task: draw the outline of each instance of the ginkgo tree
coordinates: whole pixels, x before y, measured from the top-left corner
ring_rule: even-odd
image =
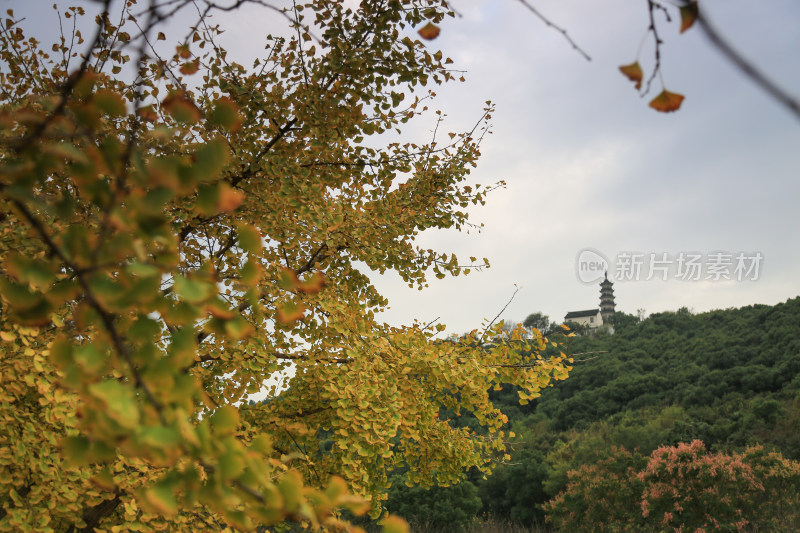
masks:
[[[256,529],[291,521],[332,530],[349,529],[339,510],[379,513],[389,470],[404,467],[413,483],[456,482],[468,466],[490,470],[493,458],[502,457],[505,416],[490,403],[489,388],[516,384],[523,402],[569,371],[568,358],[539,335],[489,342],[501,332],[495,325],[452,342],[435,340],[436,328],[416,324],[392,328],[375,317],[388,304],[363,272],[395,270],[412,286],[424,287],[428,276],[458,275],[486,263],[416,246],[415,235],[428,228],[464,228],[469,205],[482,204],[490,187],[467,184],[492,112],[488,104],[473,130],[438,138],[398,142],[381,135],[416,119],[439,127],[440,117],[427,109],[433,85],[455,80],[447,59],[418,39],[450,13],[444,0],[369,0],[351,8],[347,3],[319,0],[277,5],[257,1],[263,17],[285,23],[285,33],[268,38],[263,56],[243,66],[225,52],[213,14],[240,6],[178,0],[127,1],[114,12],[105,0],[93,22],[80,6],[55,11],[63,32],[50,44],[25,35],[24,23],[9,9],[0,29],[0,431],[0,531],[116,531]],[[448,422],[444,411],[472,413],[486,430],[480,435]],[[174,34],[166,23],[190,9],[200,14],[189,30]],[[264,401],[246,402],[251,395],[271,386]],[[399,521],[387,519],[386,530],[403,530]],[[274,377],[289,375],[285,388],[276,388]]]

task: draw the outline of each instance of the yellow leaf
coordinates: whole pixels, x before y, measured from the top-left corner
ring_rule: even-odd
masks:
[[[670,92],[665,89],[649,103],[650,107],[660,112],[673,112],[679,109],[684,99],[684,96],[680,94]]]
[[[391,515],[382,520],[382,533],[410,533],[409,527],[406,521],[397,516]]]

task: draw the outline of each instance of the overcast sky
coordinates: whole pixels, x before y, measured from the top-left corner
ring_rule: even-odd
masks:
[[[567,32],[593,58],[589,63],[558,34],[544,25],[517,0],[455,0],[453,4],[462,16],[443,23],[440,37],[428,45],[452,57],[457,68],[466,70],[467,82],[438,89],[438,106],[448,114],[446,126],[455,131],[469,128],[479,117],[486,99],[496,104],[491,135],[483,142],[481,159],[471,178],[482,185],[504,179],[508,186],[492,194],[486,206],[471,210],[473,222],[485,224],[482,233],[428,232],[420,238],[424,246],[457,253],[459,257],[488,257],[492,268],[455,279],[433,280],[423,292],[408,289],[396,275],[375,276],[376,285],[390,298],[391,308],[382,318],[395,325],[438,318],[454,333],[475,329],[502,309],[517,287],[521,288],[502,318],[519,321],[537,310],[560,322],[567,311],[598,307],[599,286],[581,283],[575,264],[579,251],[590,248],[608,258],[618,310],[634,313],[642,307],[649,313],[686,307],[697,311],[783,301],[799,294],[800,234],[800,121],[749,81],[710,46],[696,28],[679,36],[677,23],[661,24],[663,73],[667,88],[687,96],[680,111],[672,114],[655,113],[646,103],[662,89],[658,82],[643,100],[616,68],[634,61],[648,22],[645,0],[574,1],[532,0],[532,4]],[[792,94],[800,97],[800,3],[795,0],[710,0],[700,3],[711,19],[741,52]],[[276,15],[243,11],[220,17],[231,51],[260,51]],[[706,280],[709,255],[715,253],[734,254],[730,274],[734,279],[735,254],[761,254],[756,280]],[[44,17],[52,20],[51,1],[2,1],[44,28]],[[701,281],[676,280],[675,262],[681,253],[703,254]],[[640,281],[618,279],[618,257],[621,253],[644,254]],[[647,279],[650,253],[673,262],[667,280]],[[434,124],[433,116],[407,130],[409,140],[424,141]],[[646,71],[653,61],[652,39],[646,41],[640,60]]]
[[[800,234],[800,122],[737,71],[694,29],[679,36],[677,24],[663,25],[663,74],[668,89],[687,95],[680,112],[658,114],[646,104],[660,89],[660,85],[643,101],[616,68],[633,61],[648,23],[645,1],[614,0],[571,2],[540,0],[532,3],[568,32],[593,59],[589,62],[514,0],[477,2],[463,1],[454,4],[463,16],[444,25],[440,38],[432,42],[468,71],[468,81],[439,92],[440,102],[455,126],[466,127],[477,115],[486,98],[496,103],[492,135],[486,140],[475,178],[480,184],[503,178],[509,185],[491,196],[486,206],[473,211],[474,221],[486,224],[482,234],[458,235],[447,232],[424,234],[423,244],[455,251],[460,256],[489,257],[493,268],[467,277],[433,281],[423,293],[405,288],[397,277],[386,276],[377,283],[391,298],[392,308],[385,318],[399,323],[417,316],[424,322],[440,317],[454,332],[480,327],[482,318],[496,315],[518,287],[522,287],[502,317],[519,321],[538,310],[559,321],[567,311],[598,307],[599,286],[582,284],[575,269],[578,252],[591,247],[611,261],[610,279],[617,275],[615,259],[622,252],[645,253],[641,281],[615,281],[617,309],[632,313],[641,307],[649,313],[687,307],[696,311],[784,301],[799,294]],[[749,58],[794,95],[800,96],[800,4],[794,0],[754,2],[730,0],[701,2],[712,22]],[[733,281],[715,280],[685,281],[676,278],[676,262],[663,282],[660,274],[646,282],[649,253],[675,262],[681,252],[704,254],[703,264],[716,252],[762,254],[757,280],[734,280],[735,256],[730,271]],[[646,43],[641,59],[645,68],[652,63],[652,39]]]

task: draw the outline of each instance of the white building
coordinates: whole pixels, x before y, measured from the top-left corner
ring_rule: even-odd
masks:
[[[565,323],[570,322],[580,325],[584,325],[590,328],[596,328],[603,325],[603,318],[600,309],[589,309],[591,310],[574,311],[568,312],[565,316],[564,321]]]
[[[593,329],[598,328],[609,322],[609,319],[615,314],[615,305],[613,289],[613,283],[609,281],[606,272],[605,279],[600,284],[601,289],[600,304],[600,308],[578,311],[572,311],[565,314],[564,323],[570,322]]]

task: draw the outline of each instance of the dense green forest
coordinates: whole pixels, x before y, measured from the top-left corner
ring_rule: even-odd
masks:
[[[760,305],[695,314],[686,309],[654,314],[643,320],[621,312],[614,317],[614,334],[606,330],[586,332],[571,339],[569,350],[575,359],[569,379],[556,383],[530,404],[520,405],[515,389],[493,391],[493,401],[507,414],[516,437],[511,445],[511,460],[499,461],[494,473],[486,478],[472,471],[466,481],[455,487],[407,488],[400,472],[389,494],[388,508],[408,518],[420,530],[466,530],[476,517],[538,530],[600,531],[605,530],[676,530],[679,526],[712,530],[800,531],[800,330],[800,297],[774,306]],[[662,484],[669,478],[678,489],[670,493]],[[452,423],[473,424],[467,416]],[[551,331],[551,338],[565,335]]]

